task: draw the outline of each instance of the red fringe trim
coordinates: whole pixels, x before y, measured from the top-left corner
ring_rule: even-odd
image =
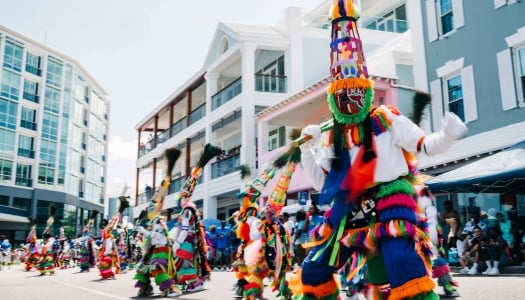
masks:
[[[448,265],[441,265],[439,266],[434,266],[432,272],[432,277],[434,278],[438,278],[450,273],[450,269]]]
[[[407,197],[406,194],[395,194],[386,197],[377,202],[377,210],[380,212],[388,208],[396,206],[406,207],[412,209],[410,210],[416,211],[416,201],[410,197]]]

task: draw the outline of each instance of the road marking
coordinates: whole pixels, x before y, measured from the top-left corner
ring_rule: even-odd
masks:
[[[111,298],[116,299],[125,300],[129,300],[129,297],[121,297],[106,293],[93,289],[80,286],[60,281],[55,278],[57,277],[47,277],[47,279],[51,280],[61,285],[77,289],[79,289],[92,293]]]

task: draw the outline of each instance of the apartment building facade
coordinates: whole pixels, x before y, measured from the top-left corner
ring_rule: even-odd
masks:
[[[434,157],[420,156],[420,167],[423,172],[433,175],[440,174],[502,150],[525,140],[525,18],[525,2],[513,0],[470,1],[455,0],[407,0],[408,21],[423,25],[413,29],[414,58],[415,84],[417,88],[430,91],[433,97],[431,108],[431,123],[433,130],[439,130],[442,115],[449,110],[461,117],[469,129],[466,137],[455,143],[446,154]],[[507,211],[507,195],[462,193],[443,195],[455,201],[455,207],[463,208],[474,206],[479,210],[486,211],[490,208]],[[516,208],[525,205],[525,196],[514,194],[510,211],[516,214]]]
[[[58,226],[64,226],[67,236],[74,237],[79,233],[92,210],[104,211],[107,141],[110,105],[106,92],[84,68],[74,59],[30,38],[4,27],[0,26],[0,178],[0,232],[15,242],[25,241],[29,226],[29,218],[35,221],[38,235],[43,232],[50,204],[56,206],[54,233],[58,234]]]

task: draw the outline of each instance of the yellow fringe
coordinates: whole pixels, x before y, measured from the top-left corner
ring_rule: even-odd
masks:
[[[393,288],[390,293],[389,300],[406,299],[413,297],[419,294],[428,292],[433,290],[435,286],[434,281],[428,276],[422,276],[424,277],[417,278],[409,281],[399,287]]]
[[[369,88],[373,88],[374,84],[374,83],[371,79],[365,78],[347,78],[345,79],[337,80],[331,83],[328,89],[328,93],[330,93],[331,94],[343,89],[362,88],[364,89]]]

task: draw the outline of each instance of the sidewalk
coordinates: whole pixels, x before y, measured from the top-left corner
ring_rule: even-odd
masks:
[[[497,276],[524,276],[525,278],[525,266],[504,266],[499,269],[500,273],[499,275],[494,275]],[[473,276],[471,275],[458,273],[461,268],[460,266],[450,266],[451,272],[454,273],[454,276]],[[480,274],[476,275],[477,276],[490,276],[488,275],[484,275]]]

